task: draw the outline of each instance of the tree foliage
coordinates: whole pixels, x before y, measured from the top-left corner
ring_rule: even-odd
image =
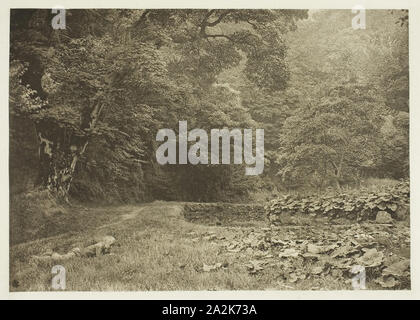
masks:
[[[155,135],[159,127],[174,128],[179,120],[187,120],[192,127],[207,128],[230,126],[247,127],[256,124],[236,93],[228,88],[217,86],[217,78],[223,72],[242,64],[240,75],[254,87],[276,92],[285,88],[289,77],[285,56],[287,47],[284,40],[284,34],[295,29],[297,20],[307,17],[306,10],[67,10],[67,26],[65,30],[53,30],[50,26],[51,14],[49,10],[11,10],[11,114],[32,124],[38,144],[39,156],[37,184],[65,198],[68,193],[81,198],[105,198],[108,193],[121,200],[162,197],[162,190],[182,198],[189,193],[181,188],[186,184],[197,185],[204,179],[201,169],[191,171],[183,168],[160,168],[154,163]],[[210,169],[212,183],[197,198],[214,199],[221,180],[228,189],[235,190],[235,185],[241,185],[236,169],[230,167],[221,169]],[[16,119],[12,119],[11,128],[22,130]]]
[[[367,10],[367,29],[355,30],[350,26],[353,15],[350,10],[194,10],[190,9],[138,10],[67,10],[67,27],[63,30],[51,29],[51,10],[11,10],[10,115],[10,148],[12,189],[22,191],[32,182],[65,198],[69,194],[82,200],[109,199],[121,201],[155,199],[208,201],[246,199],[252,190],[266,188],[339,187],[369,177],[403,178],[408,176],[409,95],[408,74],[408,16],[405,10]],[[245,177],[241,166],[200,166],[184,165],[160,166],[155,161],[156,133],[160,128],[177,128],[179,120],[187,120],[189,128],[265,128],[265,171],[261,177]]]

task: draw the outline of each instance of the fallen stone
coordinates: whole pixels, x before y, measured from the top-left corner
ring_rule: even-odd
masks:
[[[309,243],[307,246],[307,252],[311,254],[318,254],[322,252],[322,248],[319,246]]]
[[[81,254],[81,249],[77,247],[74,248],[70,250],[72,251],[69,252],[73,252],[75,255],[76,256],[80,256]]]
[[[376,222],[378,223],[385,224],[392,223],[393,221],[393,219],[389,213],[385,211],[379,211],[376,216]]]
[[[59,254],[55,252],[53,252],[51,256],[51,259],[56,260],[62,259],[60,258],[63,257]]]
[[[116,240],[114,237],[110,236],[103,236],[100,241],[81,250],[81,255],[85,257],[92,257],[99,256],[101,255],[110,253],[110,249],[113,244],[114,244]]]
[[[113,245],[116,241],[116,239],[112,236],[105,236],[103,237],[101,242],[105,243],[104,244],[104,245],[109,246]]]
[[[109,254],[111,246],[116,242],[115,238],[111,236],[105,236],[99,239],[100,241],[92,245],[82,249],[78,247],[73,248],[65,254],[60,254],[56,252],[49,250],[40,256],[35,255],[31,258],[37,261],[48,261],[52,260],[56,261],[65,260],[76,257],[80,256],[85,257],[93,257],[105,254]]]

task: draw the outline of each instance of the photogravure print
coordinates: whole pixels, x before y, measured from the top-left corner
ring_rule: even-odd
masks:
[[[347,10],[233,9],[11,9],[10,16],[9,116],[10,150],[10,291],[296,290],[410,290],[410,246],[408,10],[368,10],[359,5]],[[197,310],[183,310],[192,316]]]

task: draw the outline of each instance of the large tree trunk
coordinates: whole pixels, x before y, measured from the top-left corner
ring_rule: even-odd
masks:
[[[43,121],[37,124],[37,133],[39,145],[39,167],[38,184],[46,188],[58,197],[68,201],[68,194],[74,174],[77,162],[79,158],[84,152],[87,146],[88,142],[87,138],[76,135],[68,130],[59,127],[52,123]]]
[[[97,121],[104,105],[96,104],[86,118],[85,116],[79,130],[59,127],[56,122],[45,120],[40,121],[36,125],[39,147],[39,172],[37,184],[44,187],[60,198],[68,201],[68,195],[78,161],[85,151],[88,144],[90,135],[95,127]]]
[[[341,190],[341,186],[340,181],[342,177],[342,172],[344,156],[344,153],[342,153],[340,157],[339,163],[338,165],[333,162],[335,161],[331,161],[332,164],[334,168],[334,172],[335,178],[336,188],[339,190]]]

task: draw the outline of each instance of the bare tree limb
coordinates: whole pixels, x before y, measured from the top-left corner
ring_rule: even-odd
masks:
[[[227,10],[220,15],[215,21],[211,22],[208,21],[209,17],[216,11],[213,9],[207,12],[201,23],[200,28],[200,36],[204,38],[207,38],[212,37],[210,38],[222,37],[226,38],[232,41],[233,40],[229,37],[225,35],[210,35],[206,34],[206,28],[209,27],[213,27],[220,23],[223,19],[225,17],[233,11],[234,10]]]

